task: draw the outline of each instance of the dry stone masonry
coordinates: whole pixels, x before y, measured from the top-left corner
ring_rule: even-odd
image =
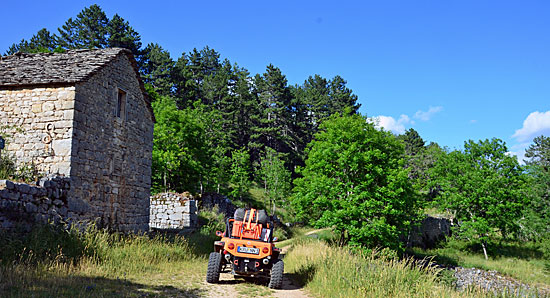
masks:
[[[134,57],[128,49],[113,48],[92,50],[73,50],[61,53],[17,54],[0,58],[0,126],[8,135],[6,152],[17,158],[19,164],[34,164],[42,175],[54,174],[69,178],[72,186],[66,195],[74,210],[66,215],[74,220],[94,221],[104,226],[123,231],[148,231],[154,117],[151,105],[139,75]]]
[[[37,186],[20,183],[15,183],[8,180],[0,180],[0,229],[9,230],[17,228],[27,230],[35,223],[46,223],[50,222],[59,223],[64,221],[72,211],[70,205],[68,194],[71,186],[69,178],[60,177],[42,178]]]
[[[179,194],[175,193],[162,193],[151,197],[150,208],[150,229],[169,230],[192,230],[198,226],[197,209],[196,200],[188,193]]]
[[[13,152],[20,163],[34,163],[39,171],[46,173],[55,173],[65,175],[70,175],[71,151],[71,139],[73,131],[72,121],[74,116],[74,109],[75,87],[60,87],[58,88],[24,88],[17,90],[0,90],[0,126],[7,126],[10,130],[10,136],[7,140],[7,152]]]

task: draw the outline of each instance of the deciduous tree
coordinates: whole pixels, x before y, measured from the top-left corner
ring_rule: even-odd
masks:
[[[493,139],[476,142],[472,141],[465,142],[464,151],[454,151],[439,159],[433,170],[434,183],[438,183],[442,189],[441,196],[438,201],[440,206],[452,212],[460,224],[457,231],[460,236],[474,243],[480,243],[487,259],[487,244],[499,233],[506,238],[517,229],[517,221],[521,216],[525,198],[523,191],[525,180],[522,168],[516,158],[507,155],[508,150],[504,142],[498,139]]]
[[[295,180],[295,186],[292,204],[297,212],[298,217],[320,227],[334,227],[340,234],[340,244],[347,243],[373,246],[383,246],[397,249],[401,247],[399,235],[407,232],[409,226],[418,211],[418,201],[403,165],[403,146],[391,133],[377,130],[365,117],[354,114],[344,113],[343,117],[335,114],[321,124],[319,132],[309,146],[304,168],[298,172],[304,177]]]

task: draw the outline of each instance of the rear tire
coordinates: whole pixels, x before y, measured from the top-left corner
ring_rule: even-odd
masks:
[[[222,258],[221,254],[216,252],[212,252],[209,256],[208,266],[207,270],[206,281],[209,283],[218,283],[219,281],[221,266],[221,262]]]
[[[274,263],[271,270],[271,274],[269,283],[268,287],[272,289],[278,289],[282,288],[283,283],[284,265],[284,261],[279,259],[274,262]]]

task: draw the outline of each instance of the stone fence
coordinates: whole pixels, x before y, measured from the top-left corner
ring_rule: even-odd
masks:
[[[68,218],[71,212],[69,206],[67,195],[71,185],[69,178],[61,177],[49,177],[41,179],[37,185],[31,185],[23,183],[17,183],[7,180],[0,180],[0,228],[6,230],[21,228],[28,231],[33,224],[52,222],[58,223],[63,222]]]
[[[196,200],[188,193],[179,194],[177,193],[161,193],[151,197],[150,206],[150,221],[149,223],[150,229],[173,230],[192,230],[198,226],[197,205]]]

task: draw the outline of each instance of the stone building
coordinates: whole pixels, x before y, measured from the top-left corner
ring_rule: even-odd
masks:
[[[143,231],[148,229],[154,116],[150,101],[144,89],[134,57],[129,50],[117,48],[112,49],[72,50],[62,53],[17,54],[0,58],[0,127],[8,136],[6,149],[8,153],[14,155],[19,163],[34,164],[42,175],[59,175],[71,178],[71,186],[68,196],[68,218],[78,220],[93,220],[101,225],[124,231]]]

